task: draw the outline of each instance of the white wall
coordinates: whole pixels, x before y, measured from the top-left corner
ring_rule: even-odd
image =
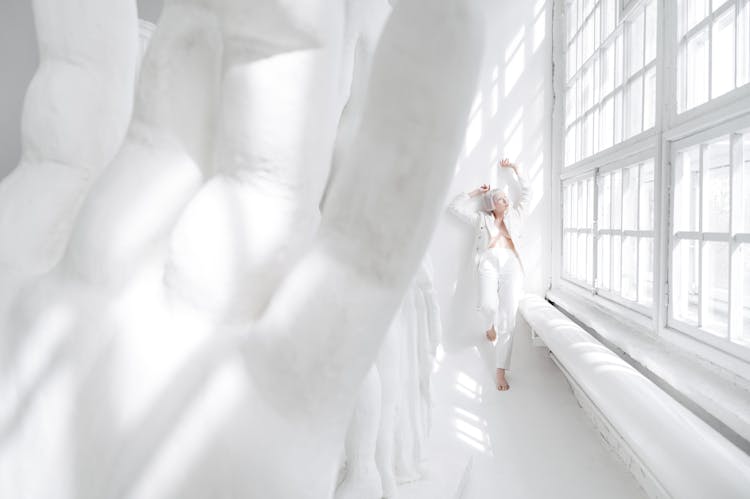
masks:
[[[526,0],[522,2],[493,2],[492,12],[488,17],[488,35],[480,87],[467,131],[464,149],[449,196],[470,190],[487,181],[493,186],[497,179],[496,164],[501,157],[508,157],[518,163],[531,181],[533,192],[522,246],[527,290],[542,294],[547,288],[551,270],[550,266],[551,252],[550,217],[551,125],[553,101],[552,78],[552,0]],[[458,258],[465,257],[465,248],[473,234],[446,213],[438,226],[429,250],[435,267],[435,283],[444,317],[452,295],[458,268]]]
[[[38,51],[36,42],[31,0],[1,0],[0,5],[0,120],[0,179],[6,176],[17,164],[21,155],[21,146],[20,127],[22,106],[26,90],[38,64]],[[137,0],[139,17],[155,23],[162,9],[163,0]]]

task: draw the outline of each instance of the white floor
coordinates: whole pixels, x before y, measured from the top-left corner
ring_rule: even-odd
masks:
[[[513,353],[513,369],[509,376],[510,390],[502,393],[495,390],[492,377],[491,352],[475,349],[445,354],[433,378],[435,401],[433,428],[429,445],[431,457],[427,464],[428,476],[453,481],[454,485],[441,485],[444,497],[471,499],[501,498],[506,499],[602,499],[638,499],[646,497],[635,480],[617,458],[605,448],[592,424],[578,405],[563,375],[547,354],[547,349],[532,346],[527,327],[519,326]],[[465,482],[462,496],[453,492],[463,474]]]

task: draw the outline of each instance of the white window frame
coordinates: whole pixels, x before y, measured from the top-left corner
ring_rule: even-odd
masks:
[[[653,305],[647,310],[597,291],[593,284],[575,282],[562,276],[562,219],[552,220],[553,252],[557,256],[553,265],[552,286],[575,292],[618,314],[623,318],[647,328],[648,333],[681,345],[704,357],[728,368],[735,362],[750,363],[750,348],[723,340],[709,333],[687,327],[670,319],[668,286],[671,281],[671,264],[672,244],[670,215],[672,194],[672,153],[692,141],[697,143],[747,127],[737,125],[750,120],[750,83],[712,99],[707,102],[681,113],[677,114],[677,56],[678,50],[676,6],[675,0],[657,0],[657,43],[655,65],[656,69],[655,126],[593,155],[565,166],[565,93],[568,81],[566,67],[567,30],[564,1],[557,4],[553,29],[553,56],[556,67],[554,85],[558,97],[553,112],[553,178],[552,203],[562,205],[562,186],[565,181],[601,170],[617,168],[635,163],[646,157],[654,159],[654,233]],[[618,0],[622,12],[626,15],[642,5],[643,0]],[[736,9],[749,0],[729,0],[728,4],[734,3]],[[716,16],[728,8],[725,4],[717,11]],[[598,258],[594,241],[593,258]],[[735,23],[735,51],[738,42]],[[712,22],[711,15],[701,23]],[[595,217],[598,211],[596,203],[593,207]],[[596,261],[594,261],[594,279],[596,275]],[[645,74],[647,66],[640,73]]]

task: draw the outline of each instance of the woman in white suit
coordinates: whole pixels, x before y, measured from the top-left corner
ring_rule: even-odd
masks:
[[[506,193],[499,189],[492,190],[485,184],[468,193],[462,193],[455,197],[448,209],[463,221],[472,225],[475,231],[475,262],[478,285],[478,307],[486,327],[487,340],[496,341],[496,382],[498,390],[504,391],[509,389],[505,370],[509,368],[516,314],[523,286],[523,268],[516,244],[520,236],[523,215],[530,196],[530,191],[527,180],[520,174],[516,165],[505,159],[498,166],[513,170],[520,186],[520,194],[516,203],[511,203]],[[473,199],[481,196],[479,204]]]

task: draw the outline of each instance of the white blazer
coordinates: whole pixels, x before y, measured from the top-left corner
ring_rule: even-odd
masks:
[[[490,213],[479,208],[475,198],[471,198],[467,193],[461,193],[454,198],[448,207],[449,211],[466,223],[470,224],[474,229],[475,234],[474,257],[474,263],[478,265],[478,256],[487,249],[492,239],[491,228],[494,228],[494,216]],[[517,201],[509,206],[504,218],[505,225],[517,251],[517,255],[520,261],[519,249],[522,244],[522,235],[523,219],[531,194],[528,182],[524,177],[519,175],[520,194]]]

